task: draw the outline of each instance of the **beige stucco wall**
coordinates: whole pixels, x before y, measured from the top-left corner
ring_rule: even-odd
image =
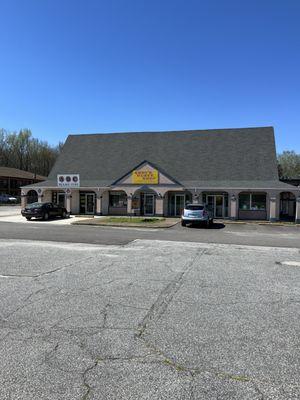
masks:
[[[166,217],[168,214],[168,203],[169,199],[168,197],[168,193],[166,193],[164,197],[163,212],[163,213]]]
[[[103,193],[102,198],[102,213],[103,215],[107,215],[108,214],[109,202],[109,192],[107,191]]]
[[[47,190],[43,192],[43,202],[52,202],[52,190]]]

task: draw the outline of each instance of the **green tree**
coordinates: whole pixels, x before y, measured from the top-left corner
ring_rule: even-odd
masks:
[[[282,178],[300,178],[300,154],[298,154],[294,151],[284,151],[284,152],[278,155],[278,165],[279,177]]]

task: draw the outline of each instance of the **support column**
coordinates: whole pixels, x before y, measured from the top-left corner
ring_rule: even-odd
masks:
[[[71,211],[71,194],[66,194],[66,209],[69,214]]]
[[[199,192],[198,198],[198,202],[201,204],[203,204],[203,196],[202,192]]]
[[[96,203],[96,215],[102,215],[102,195],[98,193],[97,192]]]
[[[296,213],[295,222],[296,224],[300,224],[300,197],[299,195],[296,199]]]
[[[164,210],[163,205],[164,200],[163,197],[158,195],[157,197],[156,195],[155,202],[155,215],[159,216],[163,216],[164,212],[162,211]]]
[[[22,191],[21,194],[21,207],[24,208],[26,207],[27,203],[27,194],[24,194],[26,193]]]
[[[277,220],[276,215],[277,198],[276,195],[272,195],[270,196],[269,207],[269,221],[271,222],[275,222]]]
[[[71,213],[71,203],[72,193],[71,189],[67,188],[66,190],[65,188],[65,207],[68,213]]]
[[[129,195],[127,197],[127,213],[128,215],[132,215],[132,197],[133,196]]]
[[[231,220],[235,220],[238,219],[238,214],[237,205],[238,207],[237,195],[235,194],[229,194],[229,201],[230,215],[229,215]]]

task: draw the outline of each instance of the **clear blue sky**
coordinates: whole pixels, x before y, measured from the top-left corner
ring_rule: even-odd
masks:
[[[0,0],[0,127],[11,130],[29,127],[35,136],[55,144],[71,133],[86,133],[128,131],[198,129],[274,125],[278,152],[288,148],[300,151],[300,0],[218,0]]]

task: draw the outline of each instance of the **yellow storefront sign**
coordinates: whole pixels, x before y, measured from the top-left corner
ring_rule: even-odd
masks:
[[[134,170],[132,173],[132,183],[135,184],[158,184],[158,170]]]

